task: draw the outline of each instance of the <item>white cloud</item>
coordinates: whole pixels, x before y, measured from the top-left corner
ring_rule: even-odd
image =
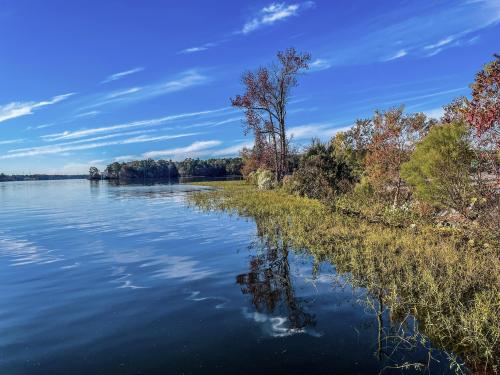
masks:
[[[196,68],[182,72],[172,79],[168,81],[146,85],[142,87],[135,87],[125,90],[112,92],[104,95],[99,95],[94,98],[94,102],[87,105],[81,108],[83,110],[102,106],[107,104],[116,103],[133,102],[151,98],[158,96],[183,90],[210,82],[211,78],[201,74]]]
[[[121,156],[113,158],[113,161],[116,162],[125,162],[131,160],[135,160],[139,159],[139,157],[134,155],[123,155],[125,156]]]
[[[221,144],[223,142],[216,140],[211,140],[207,141],[198,141],[184,147],[163,150],[153,151],[147,152],[143,154],[144,159],[145,158],[165,157],[166,156],[171,157],[174,159],[180,159],[186,157],[192,157],[201,155],[206,154],[208,150],[212,148]]]
[[[445,38],[440,40],[436,43],[425,46],[424,49],[433,49],[441,47],[450,43],[454,41],[455,40],[455,36],[449,36]]]
[[[137,73],[144,70],[144,68],[142,67],[138,67],[129,70],[116,73],[113,74],[109,76],[100,83],[106,83],[110,82],[115,81],[129,75]]]
[[[74,175],[83,174],[88,174],[90,166],[95,166],[101,171],[105,169],[105,165],[103,164],[103,160],[94,160],[87,163],[69,163],[64,165],[56,170],[51,171],[51,173],[56,174]]]
[[[170,121],[199,116],[207,115],[227,110],[227,107],[218,109],[193,112],[167,116],[160,118],[136,121],[127,123],[104,127],[95,128],[72,131],[67,131],[60,133],[50,134],[42,136],[45,140],[52,141],[81,138],[97,134],[114,132],[114,131],[138,127],[144,127],[160,125]]]
[[[293,127],[289,128],[288,133],[294,140],[300,140],[316,138],[324,139],[328,139],[334,136],[338,132],[347,130],[352,126],[343,127],[339,128],[331,126],[333,124],[324,123],[322,124],[310,124],[298,126]]]
[[[129,89],[113,92],[107,95],[107,99],[108,98],[112,99],[118,97],[135,93],[141,90],[141,88],[139,87],[134,87]]]
[[[80,113],[76,115],[75,114],[75,118],[89,117],[93,117],[97,116],[100,112],[101,111],[94,110],[92,111],[91,111]],[[38,127],[36,128],[41,128],[39,127]]]
[[[313,71],[319,71],[328,69],[331,67],[331,63],[328,60],[324,59],[316,59],[316,60],[309,64],[310,70]]]
[[[347,39],[335,34],[329,35],[330,42],[321,49],[336,51],[324,56],[333,65],[354,65],[365,64],[377,61],[387,61],[392,57],[396,57],[403,50],[407,52],[407,56],[426,57],[434,55],[448,49],[465,46],[474,42],[474,37],[478,35],[483,29],[497,27],[500,22],[500,1],[489,0],[485,1],[458,1],[445,3],[441,2],[413,2],[411,6],[405,8],[397,7],[381,14],[377,22],[361,21],[346,27],[352,37]]]
[[[231,40],[231,38],[225,38],[227,39],[222,39],[215,42],[208,42],[202,45],[192,47],[184,49],[178,52],[178,54],[188,54],[205,51],[209,49],[210,48],[218,46]]]
[[[166,93],[175,92],[186,89],[186,88],[204,83],[208,81],[208,77],[201,74],[196,70],[193,69],[182,73],[178,79],[169,81],[165,83],[155,86],[153,91],[157,91],[160,93]]]
[[[410,97],[401,97],[397,98],[399,99],[382,102],[378,102],[378,105],[390,105],[394,104],[407,103],[413,101],[441,96],[453,93],[455,93],[463,91],[467,89],[467,87],[461,87],[459,88],[445,90],[434,92],[428,94],[418,95]]]
[[[402,49],[396,52],[396,53],[385,59],[385,61],[389,61],[401,58],[407,55],[407,51],[404,49]]]
[[[259,14],[245,24],[241,31],[243,34],[247,34],[265,26],[271,25],[278,21],[284,20],[290,17],[299,15],[299,10],[311,8],[315,4],[311,1],[307,1],[307,2],[291,4],[281,3],[272,3],[259,11]]]
[[[88,143],[75,145],[57,144],[46,146],[34,147],[30,149],[24,149],[2,155],[0,155],[0,159],[9,159],[23,157],[35,156],[51,154],[62,154],[67,152],[93,149],[97,148],[138,143],[151,142],[163,140],[168,140],[192,136],[200,133],[185,133],[183,134],[165,135],[157,137],[135,137],[122,140],[103,142]]]
[[[202,46],[198,47],[193,47],[185,49],[179,52],[179,53],[184,54],[199,52],[204,51],[208,49],[208,47]]]
[[[446,49],[454,47],[465,46],[473,44],[479,40],[479,36],[478,35],[471,37],[466,36],[470,32],[466,30],[465,32],[456,35],[452,35],[440,40],[434,44],[426,45],[423,49],[430,52],[426,54],[426,57],[430,57],[438,54]]]
[[[35,129],[41,129],[51,127],[56,125],[52,123],[47,123],[49,124],[43,124],[35,127]]]
[[[48,100],[39,102],[12,102],[4,105],[0,105],[0,122],[19,117],[32,114],[34,109],[46,106],[55,104],[64,100],[75,94],[76,93],[69,93],[67,94],[59,95],[52,98]]]
[[[14,139],[10,140],[0,140],[0,145],[14,144],[19,143],[21,143],[25,140],[23,139]]]
[[[239,154],[240,151],[244,148],[248,148],[253,147],[253,142],[251,142],[245,141],[247,142],[242,142],[229,147],[213,151],[210,155],[219,156],[233,156]]]

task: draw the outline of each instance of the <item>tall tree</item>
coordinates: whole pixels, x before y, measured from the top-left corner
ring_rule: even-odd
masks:
[[[477,197],[477,186],[471,178],[471,170],[474,154],[468,141],[468,128],[462,123],[452,123],[434,127],[429,133],[417,146],[409,161],[403,164],[401,173],[405,180],[414,187],[416,196],[420,199],[442,208],[450,208],[454,209],[466,218],[470,218],[472,198]]]
[[[472,98],[468,103],[466,110],[466,116],[467,120],[476,130],[479,136],[491,131],[492,140],[498,147],[500,140],[500,56],[495,54],[495,60],[485,65],[484,69],[476,74],[475,81],[471,84],[472,94]]]
[[[373,119],[373,132],[366,159],[366,167],[369,180],[376,190],[383,196],[392,195],[393,205],[395,207],[399,204],[402,185],[402,179],[400,175],[400,169],[402,164],[408,160],[413,149],[416,143],[428,130],[433,122],[427,120],[426,116],[421,113],[405,115],[403,106],[384,112],[377,111]]]
[[[287,106],[288,106],[292,88],[298,85],[297,76],[309,67],[310,55],[306,53],[298,53],[294,48],[290,48],[277,54],[277,61],[268,67],[261,67],[255,72],[246,72],[242,79],[246,89],[244,95],[237,95],[231,102],[232,106],[243,109],[246,117],[246,132],[250,131],[254,133],[256,142],[255,149],[265,146],[271,148],[275,175],[277,181],[281,181],[282,177],[288,172],[288,141],[286,129]]]
[[[483,187],[484,195],[494,199],[498,196],[498,187],[500,183],[500,70],[500,56],[495,54],[495,60],[485,65],[483,69],[476,74],[475,80],[470,86],[472,90],[470,99],[463,97],[456,98],[452,103],[445,107],[445,113],[442,119],[444,123],[461,122],[468,124],[471,130],[473,147],[476,153],[476,177],[477,183]]]
[[[92,180],[97,180],[101,178],[101,176],[98,168],[97,168],[93,166],[89,168],[89,179]]]

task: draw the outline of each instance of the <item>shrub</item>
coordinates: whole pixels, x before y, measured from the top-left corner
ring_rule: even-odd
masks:
[[[268,170],[262,169],[260,169],[255,173],[256,177],[256,182],[258,189],[263,190],[269,190],[273,188],[274,186],[274,176],[272,172]]]
[[[452,209],[469,219],[471,215],[471,205],[476,195],[475,188],[471,176],[471,168],[474,158],[474,154],[467,139],[468,131],[465,125],[458,123],[454,123],[433,127],[429,133],[417,146],[409,161],[402,166],[401,175],[413,188],[418,199],[444,209]]]
[[[335,195],[344,193],[350,190],[355,179],[348,164],[341,159],[336,157],[334,147],[332,143],[326,144],[314,139],[312,145],[307,149],[300,162],[300,166],[293,174],[293,182],[289,186],[295,194],[312,198],[327,200],[331,199]]]

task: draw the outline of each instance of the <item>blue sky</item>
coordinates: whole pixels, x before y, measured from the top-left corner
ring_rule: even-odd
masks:
[[[421,111],[439,117],[441,107],[457,96],[469,93],[468,85],[478,71],[500,48],[500,2],[495,0],[429,1],[248,1],[175,1],[19,0],[0,0],[0,173],[85,173],[91,164],[103,168],[107,163],[148,157],[173,159],[233,156],[253,139],[243,135],[241,113],[229,108],[229,98],[241,92],[240,74],[274,60],[275,52],[291,46],[312,53],[312,69],[302,77],[290,104],[288,126],[297,146],[305,144],[313,137],[327,139],[339,130],[346,129],[357,118],[370,116],[373,110],[405,104],[408,111]]]

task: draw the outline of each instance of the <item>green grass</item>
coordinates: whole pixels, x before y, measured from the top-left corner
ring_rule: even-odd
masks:
[[[376,297],[389,309],[391,318],[395,324],[405,321],[410,317],[418,319],[418,329],[437,346],[460,357],[474,373],[497,373],[500,369],[500,258],[497,244],[471,237],[465,233],[454,229],[439,229],[429,225],[400,228],[380,223],[372,223],[363,219],[343,214],[316,200],[289,195],[280,190],[260,191],[242,181],[196,183],[216,189],[191,194],[190,202],[203,210],[217,210],[252,218],[256,221],[259,234],[269,239],[279,239],[291,244],[296,249],[309,252],[318,262],[326,261],[335,265],[338,273],[349,280],[352,285],[366,289],[372,297]]]

